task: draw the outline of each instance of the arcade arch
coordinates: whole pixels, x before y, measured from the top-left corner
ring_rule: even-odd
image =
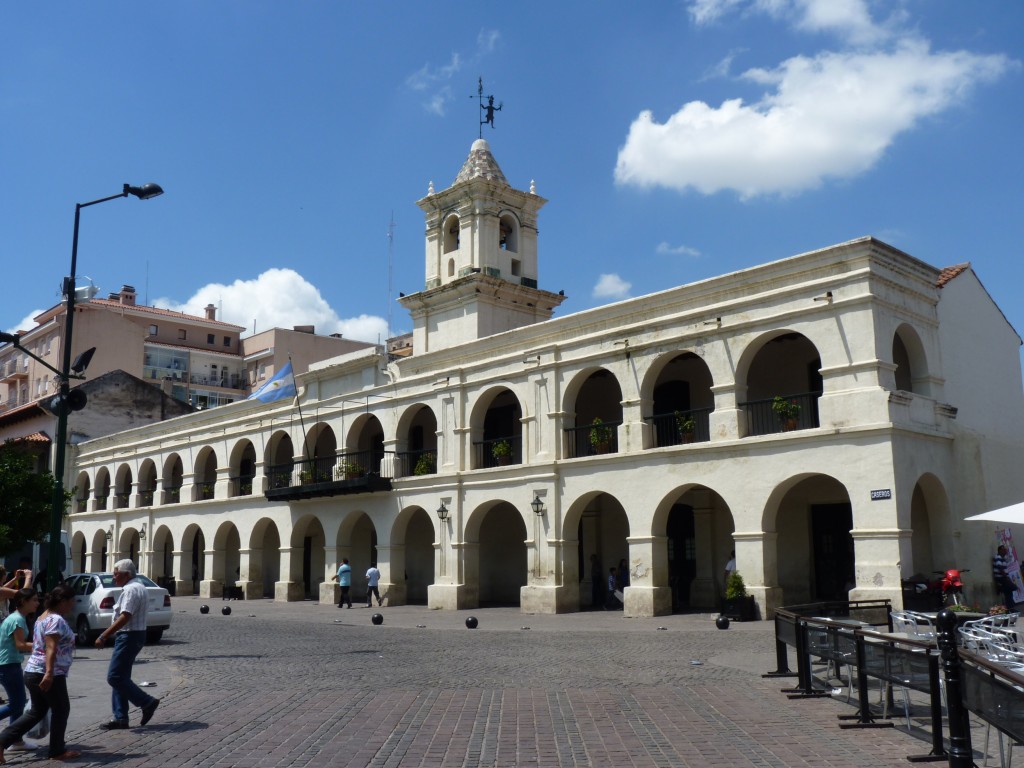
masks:
[[[647,417],[652,426],[653,447],[662,447],[710,440],[709,415],[714,409],[713,381],[711,372],[704,360],[691,351],[663,356],[654,363],[644,384],[642,397],[649,404]]]
[[[738,403],[745,415],[745,434],[749,436],[769,434],[797,429],[811,429],[819,426],[818,401],[823,391],[820,354],[812,342],[805,336],[797,332],[780,331],[763,337],[744,352],[737,376],[737,399],[745,395],[745,402]],[[789,418],[774,406],[775,397],[779,397],[795,409],[795,415]]]
[[[566,458],[574,458],[618,451],[618,426],[622,424],[622,392],[616,377],[608,369],[598,368],[583,372],[575,377],[566,388],[565,407],[567,423],[575,424],[565,428],[566,440]]]
[[[471,468],[476,469],[523,463],[522,438],[522,407],[514,392],[506,388],[501,387],[486,391],[474,406],[470,420],[473,451]]]
[[[511,503],[499,500],[486,503],[476,508],[467,519],[465,532],[464,569],[466,585],[477,584],[477,603],[480,607],[503,605],[520,605],[521,590],[528,582],[528,570],[526,540],[527,530],[523,515]]]

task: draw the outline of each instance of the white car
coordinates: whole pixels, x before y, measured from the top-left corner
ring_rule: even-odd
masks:
[[[85,573],[72,575],[63,582],[75,591],[75,606],[69,622],[75,631],[77,642],[83,646],[92,643],[101,632],[110,626],[113,620],[113,607],[122,590],[114,584],[113,573]],[[158,643],[163,633],[170,625],[172,612],[169,592],[141,574],[138,579],[146,588],[149,597],[146,617],[147,641]]]

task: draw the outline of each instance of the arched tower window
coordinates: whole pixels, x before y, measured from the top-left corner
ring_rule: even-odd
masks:
[[[455,263],[454,259],[449,259],[447,263],[447,275],[449,278],[454,277],[455,273]]]
[[[511,253],[517,253],[519,249],[518,237],[519,233],[518,223],[515,217],[507,213],[501,216],[499,222],[499,247]]]
[[[449,253],[458,249],[460,244],[460,221],[458,215],[452,215],[446,219],[443,227],[444,233],[444,253]]]

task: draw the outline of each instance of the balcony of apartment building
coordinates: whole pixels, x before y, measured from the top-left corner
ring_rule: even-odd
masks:
[[[13,356],[0,363],[0,383],[6,382],[10,383],[28,379],[28,358],[24,356]]]

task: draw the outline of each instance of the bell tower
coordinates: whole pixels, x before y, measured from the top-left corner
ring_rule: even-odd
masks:
[[[477,139],[451,187],[436,193],[431,185],[427,196],[416,202],[426,215],[425,290],[399,299],[413,317],[413,348],[418,353],[441,349],[549,319],[565,296],[538,289],[538,211],[547,201],[532,190],[525,192],[511,187],[491,153],[488,141]]]

